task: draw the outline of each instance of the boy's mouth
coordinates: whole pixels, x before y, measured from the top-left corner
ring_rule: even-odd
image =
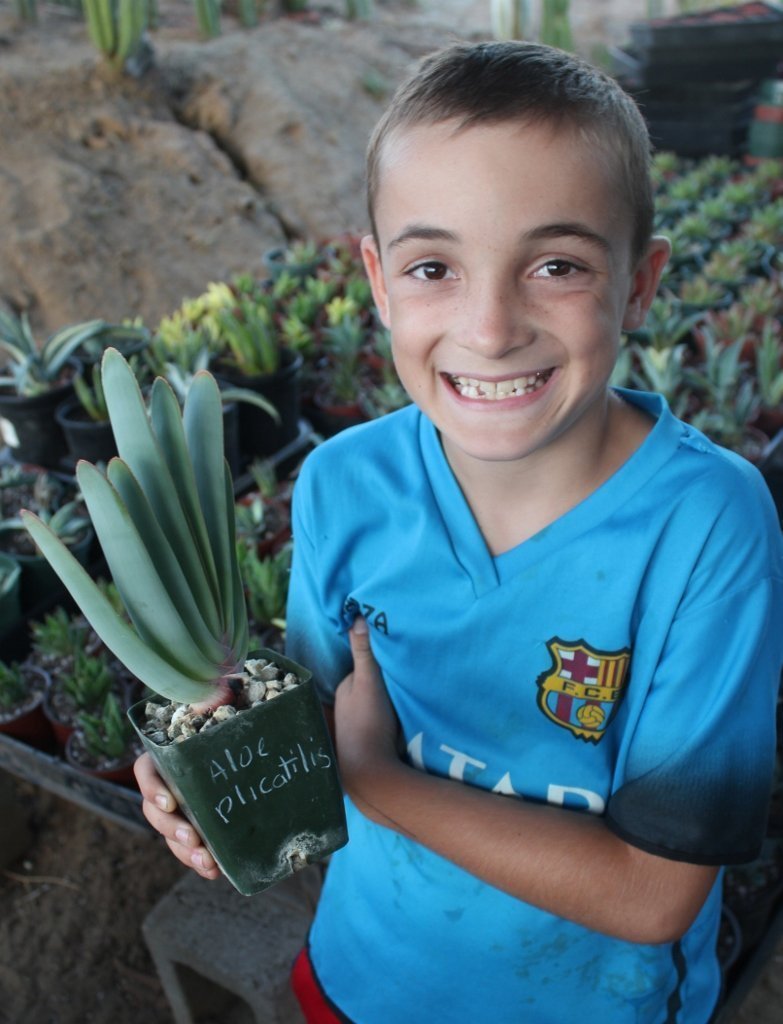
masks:
[[[495,381],[448,374],[447,379],[460,395],[467,398],[495,401],[530,394],[540,389],[549,379],[554,371],[554,367],[509,379]]]

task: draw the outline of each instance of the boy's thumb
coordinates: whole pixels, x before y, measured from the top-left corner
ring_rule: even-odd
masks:
[[[355,663],[359,660],[373,659],[370,643],[369,632],[366,620],[360,616],[356,616],[349,633],[351,647]]]

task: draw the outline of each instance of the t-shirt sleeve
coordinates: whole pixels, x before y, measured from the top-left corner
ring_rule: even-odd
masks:
[[[630,843],[660,856],[704,864],[733,864],[755,859],[764,838],[776,743],[775,710],[780,678],[783,595],[780,578],[770,577],[726,593],[704,606],[691,610],[674,620],[641,715],[635,726],[613,795],[609,799],[606,819],[610,828]]]
[[[289,657],[310,669],[321,699],[327,704],[333,703],[335,690],[338,684],[351,669],[352,662],[340,598],[340,585],[335,569],[326,564],[318,542],[319,519],[318,504],[308,463],[306,462],[295,486],[292,514],[293,556],[286,616],[286,652]],[[322,508],[321,525],[328,519],[328,511]]]

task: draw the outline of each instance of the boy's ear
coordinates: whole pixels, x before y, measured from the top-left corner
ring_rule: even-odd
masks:
[[[373,296],[381,321],[386,328],[390,330],[390,324],[388,294],[386,288],[380,256],[376,241],[372,235],[367,235],[362,238],[360,245],[364,266],[370,282]]]
[[[645,253],[638,263],[632,277],[632,285],[622,323],[623,330],[628,331],[635,330],[642,326],[649,308],[657,292],[661,276],[671,251],[671,246],[668,239],[662,236],[653,236]]]

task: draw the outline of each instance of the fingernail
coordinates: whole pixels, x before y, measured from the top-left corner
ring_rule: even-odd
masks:
[[[168,797],[164,794],[157,794],[155,798],[155,802],[157,806],[161,809],[165,810],[169,810],[169,802]]]
[[[360,634],[368,634],[368,628],[366,620],[363,617],[357,616],[353,623],[352,627],[355,633]]]
[[[203,870],[211,869],[213,866],[211,859],[207,855],[199,851],[195,851],[191,858],[192,863],[197,867]]]
[[[181,827],[176,830],[175,835],[176,839],[180,842],[184,843],[188,843],[190,839],[191,834],[189,829],[185,827]]]

